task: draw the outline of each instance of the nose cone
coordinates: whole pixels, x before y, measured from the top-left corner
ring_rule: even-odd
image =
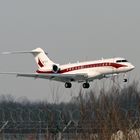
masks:
[[[131,70],[135,69],[135,66],[131,65],[130,68]]]

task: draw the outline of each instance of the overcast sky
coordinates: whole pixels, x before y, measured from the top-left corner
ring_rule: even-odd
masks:
[[[107,58],[119,56],[127,58],[130,61],[137,67],[130,75],[132,79],[136,78],[139,79],[140,62],[139,64],[140,55],[140,0],[21,0],[23,1],[15,0],[0,0],[0,52],[7,51],[16,51],[31,50],[38,47],[42,48],[48,53],[52,60],[60,64],[78,61],[93,60],[102,58]],[[80,85],[74,84],[73,89],[65,89],[63,83],[51,82],[44,80],[38,80],[23,78],[17,78],[13,76],[4,76],[0,76],[0,94],[11,94],[15,96],[18,101],[25,96],[32,100],[47,100],[51,102],[55,100],[57,94],[61,101],[69,100],[72,96],[76,95],[75,89],[79,91]],[[34,59],[31,55],[12,55],[8,56],[0,56],[0,71],[13,72],[34,72],[37,68]],[[56,94],[54,99],[52,93]],[[94,82],[91,88],[94,88]]]

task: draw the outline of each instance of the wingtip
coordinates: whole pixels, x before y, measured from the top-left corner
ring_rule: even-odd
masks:
[[[0,54],[3,55],[12,54],[9,52],[3,52],[1,53]]]

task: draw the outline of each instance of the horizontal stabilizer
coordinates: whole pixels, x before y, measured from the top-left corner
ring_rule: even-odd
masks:
[[[13,51],[15,52],[11,51],[5,52],[0,53],[2,55],[17,54],[32,54],[34,57],[37,65],[39,69],[45,69],[43,68],[47,69],[49,65],[50,66],[51,66],[55,63],[54,62],[50,60],[47,54],[44,50],[40,48],[36,48],[36,49],[29,51]]]
[[[0,54],[4,55],[15,54],[29,54],[27,53],[32,54],[38,53],[37,54],[41,52],[37,51],[20,51],[22,52],[18,51],[20,52],[4,52],[0,53]]]
[[[39,49],[34,49],[36,50],[26,51],[17,51],[11,52],[13,51],[4,52],[0,53],[0,54],[4,55],[13,54],[29,54],[27,53],[32,54],[38,54],[44,52],[46,55],[47,53]]]
[[[1,54],[7,55],[10,54],[19,54],[30,53],[34,53],[32,52],[2,52]],[[38,53],[38,52],[37,51],[37,53]]]

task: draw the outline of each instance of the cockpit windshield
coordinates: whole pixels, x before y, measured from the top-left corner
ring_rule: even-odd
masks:
[[[129,62],[127,60],[119,60],[115,61],[118,63]]]

